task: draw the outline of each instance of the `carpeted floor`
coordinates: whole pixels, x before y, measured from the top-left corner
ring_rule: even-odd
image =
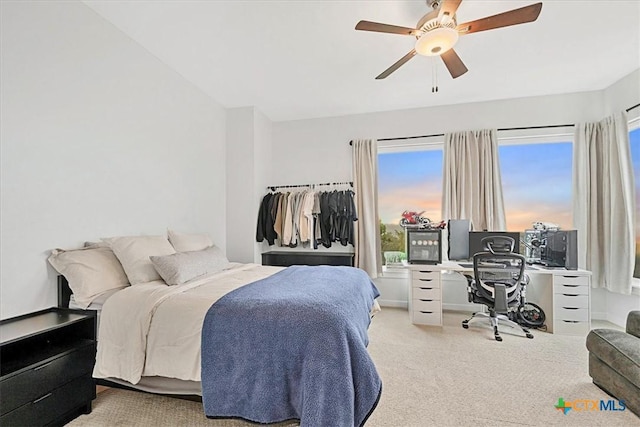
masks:
[[[531,340],[504,332],[502,342],[495,342],[490,329],[477,326],[465,330],[459,325],[465,314],[446,311],[444,328],[411,325],[407,310],[385,308],[372,320],[369,349],[383,381],[383,393],[379,404],[366,426],[488,426],[517,425],[538,426],[543,425],[582,426],[640,426],[640,419],[629,411],[570,411],[565,415],[554,407],[560,397],[567,401],[612,399],[592,383],[588,373],[588,355],[585,345],[585,337],[560,336],[534,331],[535,338]],[[94,426],[249,426],[255,425],[238,420],[209,420],[204,418],[201,403],[122,390],[109,389],[99,394],[91,414],[81,416],[68,425],[75,427]],[[298,425],[290,422],[278,426]]]

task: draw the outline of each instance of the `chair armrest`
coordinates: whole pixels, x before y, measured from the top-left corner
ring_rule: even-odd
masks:
[[[626,326],[626,332],[639,338],[640,338],[640,310],[639,310],[629,312],[627,319]]]

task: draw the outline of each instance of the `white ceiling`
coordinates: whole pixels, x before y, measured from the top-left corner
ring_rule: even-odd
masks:
[[[377,81],[375,77],[413,48],[414,41],[411,37],[353,30],[359,19],[412,27],[430,10],[424,1],[217,1],[87,1],[86,4],[226,108],[255,106],[274,121],[303,119],[541,95],[598,90],[603,89],[640,67],[640,1],[555,0],[543,2],[542,12],[536,22],[467,35],[460,38],[456,50],[470,71],[454,81],[438,57],[436,63],[439,93],[431,93],[434,64],[431,58],[417,56],[386,79]],[[463,0],[457,12],[458,23],[469,21],[531,4],[536,1],[496,0]]]

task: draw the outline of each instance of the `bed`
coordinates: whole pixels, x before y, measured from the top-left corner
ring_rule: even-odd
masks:
[[[102,384],[123,386],[154,393],[202,396],[205,415],[210,418],[240,418],[259,423],[273,423],[297,418],[304,425],[363,425],[376,406],[381,394],[381,381],[366,348],[368,342],[367,331],[372,313],[379,309],[376,300],[378,291],[363,271],[353,267],[301,266],[285,268],[249,264],[227,263],[225,268],[195,277],[177,286],[168,286],[164,278],[138,283],[108,292],[106,297],[94,299],[86,308],[99,310],[98,350],[94,375]],[[74,298],[64,277],[59,277],[59,306],[73,305]]]

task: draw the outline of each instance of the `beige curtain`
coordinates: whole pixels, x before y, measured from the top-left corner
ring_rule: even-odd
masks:
[[[626,111],[598,122],[578,124],[575,131],[573,158],[573,199],[574,227],[578,230],[579,266],[592,271],[592,286],[603,287],[610,291],[625,294],[631,294],[631,283],[635,260],[635,206],[634,179],[630,151],[629,135]]]
[[[474,230],[502,231],[506,229],[506,225],[497,142],[497,132],[494,128],[489,130],[469,131],[445,134],[444,153],[442,211],[442,219],[467,219],[472,222]]]
[[[355,266],[360,268],[367,272],[371,278],[376,278],[382,271],[380,234],[379,233],[378,198],[378,179],[377,140],[353,140],[353,161],[355,201],[358,218],[355,224]]]

